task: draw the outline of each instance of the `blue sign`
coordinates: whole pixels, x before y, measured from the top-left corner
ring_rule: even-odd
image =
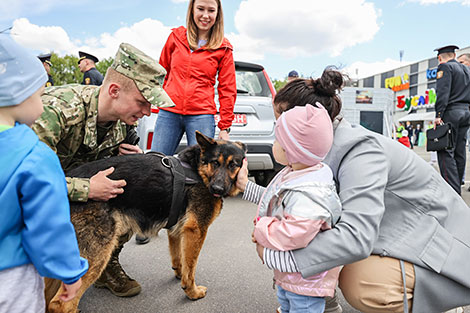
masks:
[[[437,68],[433,69],[427,69],[427,77],[428,81],[430,79],[436,79],[437,73]]]

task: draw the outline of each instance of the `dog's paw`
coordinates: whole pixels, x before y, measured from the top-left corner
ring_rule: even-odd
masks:
[[[176,278],[179,280],[181,280],[182,275],[181,274],[181,269],[179,268],[172,267],[173,270]]]
[[[196,286],[195,288],[191,290],[187,289],[185,291],[188,298],[192,300],[197,300],[202,298],[206,296],[207,288],[208,287],[202,286]]]

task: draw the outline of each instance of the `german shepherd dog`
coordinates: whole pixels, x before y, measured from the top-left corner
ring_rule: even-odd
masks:
[[[169,217],[173,191],[172,186],[173,177],[169,168],[163,165],[160,158],[153,154],[136,154],[119,156],[92,162],[78,167],[66,174],[72,177],[91,177],[98,172],[111,167],[116,168],[109,178],[114,179],[124,179],[127,183],[124,193],[106,202],[89,201],[85,203],[71,203],[71,220],[75,228],[81,255],[89,261],[89,270],[82,278],[82,285],[76,298],[68,302],[61,301],[58,297],[63,288],[46,279],[46,294],[55,294],[47,307],[50,313],[57,312],[75,313],[82,295],[100,276],[107,264],[113,251],[117,246],[119,237],[131,231],[154,237],[166,223]],[[195,285],[195,271],[199,254],[205,239],[208,228],[221,211],[223,202],[222,198],[226,196],[234,196],[240,192],[235,185],[236,178],[245,156],[246,147],[243,143],[215,140],[197,132],[196,136],[198,144],[187,148],[178,154],[178,158],[190,166],[200,177],[200,182],[190,185],[185,185],[183,194],[185,211],[180,213],[176,224],[168,230],[169,246],[173,270],[188,298],[194,300],[205,297],[207,287]]]

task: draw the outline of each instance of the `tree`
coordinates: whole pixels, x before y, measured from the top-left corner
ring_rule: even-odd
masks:
[[[51,68],[51,74],[54,81],[54,85],[60,85],[76,83],[81,83],[83,75],[80,71],[78,64],[78,57],[67,55],[63,57],[59,57],[56,53],[52,53],[51,58],[52,67]]]
[[[287,78],[283,79],[285,80],[280,80],[276,79],[273,81],[273,85],[277,93],[282,87],[284,87],[287,83]]]
[[[52,67],[51,68],[51,74],[54,81],[55,86],[67,84],[81,83],[83,79],[83,73],[81,73],[78,64],[78,57],[71,55],[67,55],[63,57],[59,57],[56,53],[52,53],[51,58]],[[101,72],[104,76],[108,68],[112,64],[114,59],[111,57],[100,61],[96,65],[97,70]]]
[[[100,60],[96,65],[96,69],[104,76],[105,76],[107,70],[112,64],[114,60],[112,57],[108,57],[110,58]]]

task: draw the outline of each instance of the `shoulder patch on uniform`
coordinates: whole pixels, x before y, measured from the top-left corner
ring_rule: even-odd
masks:
[[[438,71],[436,75],[436,78],[439,79],[443,76],[443,71]]]
[[[86,78],[85,79],[85,84],[88,85],[91,83],[91,79],[88,77]]]

